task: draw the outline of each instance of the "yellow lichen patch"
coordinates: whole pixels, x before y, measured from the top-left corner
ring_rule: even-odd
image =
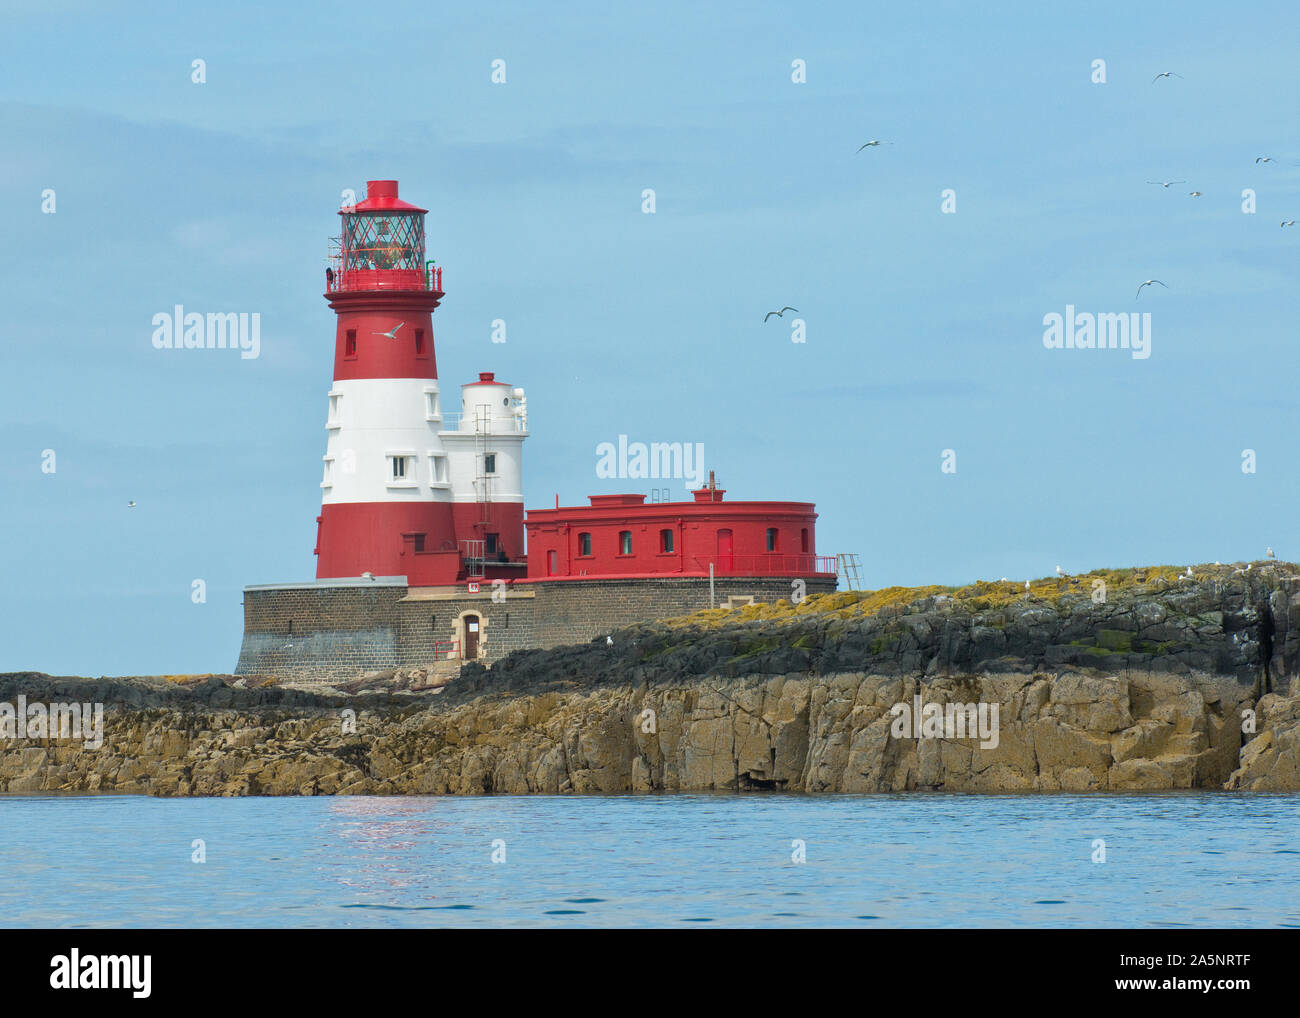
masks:
[[[796,605],[785,599],[772,603],[758,603],[731,609],[717,608],[663,621],[670,629],[711,629],[752,622],[790,622],[806,616],[831,616],[845,619],[872,616],[886,609],[907,606],[932,598],[949,597],[954,604],[973,612],[995,610],[1028,600],[1036,600],[1054,604],[1067,595],[1090,598],[1102,589],[1095,581],[1102,581],[1107,600],[1121,593],[1161,593],[1188,581],[1179,579],[1186,569],[1169,565],[1095,570],[1087,573],[1033,579],[1026,590],[1025,581],[977,581],[964,586],[891,587],[864,591],[843,591],[809,596]],[[1194,565],[1192,579],[1231,576],[1232,566]]]

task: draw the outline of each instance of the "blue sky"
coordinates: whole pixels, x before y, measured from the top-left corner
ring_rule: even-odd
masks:
[[[1300,558],[1300,413],[1294,392],[1300,228],[1278,227],[1300,213],[1295,61],[1300,9],[1281,1],[1230,12],[1210,3],[1100,4],[1059,12],[1041,5],[615,5],[384,4],[382,17],[357,4],[103,5],[56,2],[5,10],[0,43],[0,165],[4,188],[0,534],[0,667],[93,675],[228,671],[238,657],[244,584],[310,579],[334,330],[320,282],[342,189],[393,176],[407,199],[429,208],[428,237],[449,295],[433,320],[444,389],[489,370],[528,391],[531,435],[525,451],[526,505],[576,504],[598,491],[643,490],[644,482],[596,479],[595,445],[608,440],[697,442],[731,496],[816,501],[819,553],[858,552],[868,587],[1045,575],[1054,569],[1259,558],[1267,547]],[[260,312],[262,356],[153,349],[151,317],[179,303],[192,310]],[[1043,348],[1043,316],[1069,305],[1088,312],[1152,311],[1152,354]],[[807,324],[806,344],[763,313],[789,303]],[[489,341],[495,318],[507,320],[507,343]],[[492,60],[506,60],[506,84],[490,82]],[[942,450],[956,450],[956,474],[940,472]],[[1257,214],[1242,214],[1244,188],[1257,191]],[[655,189],[657,212],[641,213],[642,189]],[[1256,450],[1258,472],[1242,473],[1242,450]],[[207,83],[191,82],[192,60],[206,60]],[[956,191],[956,214],[941,213],[943,189]],[[792,83],[792,60],[806,61],[807,83]],[[1106,60],[1106,84],[1091,82],[1093,60]],[[192,580],[206,582],[207,603],[191,602]],[[41,213],[43,190],[55,189],[57,212]],[[44,449],[56,451],[56,473],[41,472]]]

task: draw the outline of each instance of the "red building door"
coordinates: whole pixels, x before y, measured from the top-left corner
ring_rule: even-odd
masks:
[[[717,533],[717,569],[721,572],[731,572],[734,566],[733,547],[733,535],[731,529],[720,529]]]

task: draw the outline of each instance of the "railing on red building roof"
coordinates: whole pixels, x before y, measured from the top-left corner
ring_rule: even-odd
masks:
[[[807,554],[790,554],[767,553],[755,555],[718,555],[711,557],[694,557],[687,559],[688,571],[707,572],[712,563],[715,576],[823,575],[837,575],[837,564],[835,556],[819,556]]]

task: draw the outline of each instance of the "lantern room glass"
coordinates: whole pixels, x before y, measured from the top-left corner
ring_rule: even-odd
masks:
[[[423,270],[425,244],[422,213],[388,213],[384,214],[353,214],[343,216],[342,255],[342,268],[345,273],[360,270]]]

